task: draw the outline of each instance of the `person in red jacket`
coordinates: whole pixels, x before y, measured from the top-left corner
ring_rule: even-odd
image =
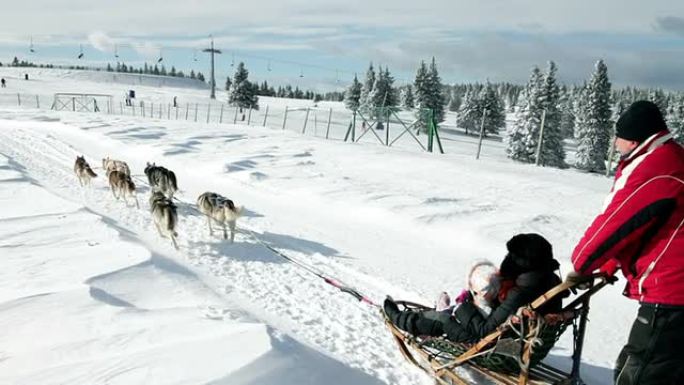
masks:
[[[665,385],[684,384],[684,148],[674,141],[657,106],[649,101],[636,101],[617,120],[615,145],[621,156],[611,191],[604,203],[603,210],[593,221],[573,251],[572,262],[577,274],[588,274],[598,269],[612,276],[619,267],[627,280],[624,295],[640,302],[637,318],[634,322],[627,342],[617,359],[614,379],[616,385]]]

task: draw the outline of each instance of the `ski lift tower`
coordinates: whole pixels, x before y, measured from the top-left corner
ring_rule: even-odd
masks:
[[[213,36],[210,35],[211,39],[211,48],[203,49],[203,52],[210,52],[211,54],[211,91],[210,98],[212,99],[216,99],[215,94],[215,88],[216,82],[215,82],[214,59],[214,54],[221,54],[220,50],[214,48]]]

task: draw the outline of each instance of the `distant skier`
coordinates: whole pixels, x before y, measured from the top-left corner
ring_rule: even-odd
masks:
[[[6,88],[6,80],[3,78],[0,79],[0,84],[1,88]]]
[[[173,99],[173,107],[175,108],[179,107],[177,105],[177,96],[174,96]]]

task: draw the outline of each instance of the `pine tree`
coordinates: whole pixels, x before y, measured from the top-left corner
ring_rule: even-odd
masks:
[[[465,130],[466,134],[469,132],[479,132],[479,126],[481,123],[483,113],[480,107],[481,103],[478,94],[472,90],[467,90],[458,112],[457,125]]]
[[[543,76],[539,68],[535,66],[532,71],[530,78],[522,94],[521,106],[516,115],[516,120],[514,124],[508,127],[505,139],[507,156],[512,159],[530,163],[535,161],[538,138],[541,125],[542,109],[539,102],[539,96],[542,90]]]
[[[230,90],[232,82],[231,81],[230,77],[229,75],[226,79],[225,86],[225,90],[228,91]]]
[[[238,65],[232,81],[232,89],[229,96],[229,104],[237,106],[242,110],[244,108],[251,108],[258,109],[258,99],[254,88],[248,80],[248,71],[245,67],[242,61]]]
[[[376,78],[372,62],[371,62],[368,69],[366,73],[366,78],[362,86],[360,95],[359,104],[359,110],[364,113],[369,111],[371,107],[370,102],[370,95],[373,89],[375,82],[375,78]]]
[[[414,98],[412,87],[411,85],[408,85],[402,89],[401,98],[401,104],[403,108],[407,110],[412,109],[415,107],[415,103]]]
[[[578,99],[576,117],[576,126],[575,131],[577,142],[576,167],[587,171],[602,172],[606,169],[605,161],[610,144],[612,122],[610,121],[611,116],[610,101],[611,85],[608,79],[607,68],[603,61],[599,60],[596,64],[595,70],[589,83],[583,93]]]
[[[550,60],[548,68],[543,80],[542,87],[539,97],[540,106],[545,113],[544,120],[542,144],[540,154],[540,164],[553,167],[565,167],[565,153],[563,147],[563,139],[560,126],[561,118],[561,113],[559,108],[560,96],[560,91],[556,81],[556,76],[557,68],[554,62]]]
[[[108,63],[107,66],[106,71],[109,72],[113,72],[113,69],[110,63]]]
[[[484,135],[491,134],[497,134],[498,136],[500,130],[505,127],[505,109],[502,102],[491,84],[487,83],[486,87],[481,92],[478,112],[480,115],[484,115]]]
[[[417,126],[426,132],[428,119],[434,116],[435,122],[438,123],[444,121],[444,109],[445,103],[441,82],[434,57],[433,58],[429,69],[423,60],[418,69],[414,83],[417,109],[415,114],[418,121]]]
[[[657,105],[661,112],[667,111],[668,105],[667,97],[664,92],[660,89],[650,89],[648,95],[648,100],[652,102]]]
[[[562,90],[559,104],[561,116],[560,127],[561,134],[563,138],[574,138],[575,120],[574,106],[573,104],[575,97],[574,91],[569,90],[564,86]]]
[[[177,74],[177,70],[176,72],[175,66],[172,66],[170,71],[169,74],[171,76],[175,77]]]
[[[191,70],[190,75],[189,74],[190,79],[196,79],[196,75],[194,71],[195,70]]]
[[[676,98],[671,101],[668,108],[666,122],[669,130],[672,134],[674,139],[681,144],[684,144],[684,96],[680,96],[678,99]]]
[[[459,94],[454,90],[450,93],[450,99],[448,107],[448,110],[452,112],[458,112],[462,103],[462,100]]]
[[[144,63],[144,74],[149,74],[150,72],[150,70],[147,63]]]
[[[202,73],[198,71],[197,74],[197,79],[200,81],[205,82],[205,78],[203,74]]]
[[[345,97],[344,101],[345,107],[352,111],[354,111],[358,109],[360,105],[360,101],[361,91],[362,86],[358,80],[356,74],[352,83],[348,88],[345,93]]]
[[[430,76],[429,76],[431,84],[431,103],[429,108],[433,110],[435,119],[437,123],[442,122],[445,116],[445,109],[446,99],[443,92],[443,87],[438,72],[435,59],[433,56],[430,68]]]
[[[393,109],[397,105],[398,101],[396,96],[396,92],[393,87],[394,80],[387,68],[383,71],[381,67],[379,67],[373,88],[368,98],[369,117],[373,119],[382,119],[386,113],[385,108]]]

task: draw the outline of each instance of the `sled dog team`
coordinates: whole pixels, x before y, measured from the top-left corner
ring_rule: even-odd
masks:
[[[164,167],[148,162],[144,171],[151,189],[151,195],[149,199],[150,209],[155,226],[162,237],[168,236],[177,250],[178,248],[176,240],[177,235],[176,228],[178,221],[177,207],[173,201],[173,195],[178,190],[176,177],[174,172]],[[230,241],[233,242],[236,229],[236,221],[241,216],[243,208],[235,205],[233,201],[213,192],[205,192],[198,197],[197,204],[199,211],[206,216],[210,234],[213,235],[212,221],[220,225],[223,231],[223,238],[227,239],[227,226],[230,230]],[[131,177],[130,168],[126,162],[105,157],[102,161],[102,168],[107,176],[112,195],[117,199],[122,198],[128,206],[127,196],[133,198],[138,209],[139,207],[136,192],[136,187]],[[97,176],[83,156],[77,156],[74,167],[74,171],[82,187],[91,185],[91,180]]]

